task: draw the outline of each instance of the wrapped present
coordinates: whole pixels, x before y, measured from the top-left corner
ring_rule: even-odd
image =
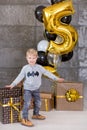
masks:
[[[83,110],[83,84],[79,82],[80,83],[72,82],[66,82],[62,83],[57,83],[55,87],[55,106],[56,110]]]
[[[40,93],[41,101],[41,106],[40,110],[43,111],[49,111],[54,108],[54,101],[53,94],[49,93]],[[29,107],[29,109],[33,109],[34,107],[34,98],[32,98],[31,103]]]
[[[22,96],[22,87],[15,87],[12,89],[4,87],[2,88],[0,88],[0,98],[4,98],[17,97]]]
[[[49,111],[53,109],[54,107],[54,98],[52,93],[40,93],[41,99],[41,109],[39,110],[44,111]]]
[[[21,97],[16,97],[12,98],[13,97],[9,98],[2,98],[0,102],[0,114],[1,122],[4,124],[12,123],[19,122],[20,121],[20,117],[21,103]]]

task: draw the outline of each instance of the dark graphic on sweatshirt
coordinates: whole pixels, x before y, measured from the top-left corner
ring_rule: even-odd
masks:
[[[33,72],[28,72],[27,75],[28,77],[33,76],[31,77],[37,76],[38,77],[39,76],[39,72],[37,70],[36,72],[32,71]]]

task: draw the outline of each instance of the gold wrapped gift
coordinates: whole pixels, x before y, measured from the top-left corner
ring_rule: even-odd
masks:
[[[49,111],[53,109],[54,107],[54,99],[53,94],[49,93],[40,93],[41,99],[41,109],[39,110],[44,111]]]
[[[40,93],[41,101],[41,106],[40,110],[43,111],[49,111],[53,109],[54,107],[54,98],[53,94],[49,93],[40,92],[42,93]],[[34,99],[32,98],[30,107],[29,108],[29,109],[33,109],[34,107]]]
[[[78,83],[74,82],[66,82],[62,83],[57,83],[55,87],[55,106],[56,110],[83,110],[83,84],[79,82]]]

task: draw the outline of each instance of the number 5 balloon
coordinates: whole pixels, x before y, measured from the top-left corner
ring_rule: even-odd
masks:
[[[72,5],[72,1],[70,0],[67,0],[60,2],[47,7],[43,9],[43,22],[46,29],[49,33],[56,34],[62,38],[62,41],[59,43],[56,42],[51,40],[49,44],[48,51],[51,53],[58,54],[63,55],[61,54],[66,54],[70,52],[72,52],[72,51],[76,44],[78,37],[78,36],[77,32],[74,27],[68,24],[62,22],[61,19],[66,16],[68,16],[74,14],[74,9]]]

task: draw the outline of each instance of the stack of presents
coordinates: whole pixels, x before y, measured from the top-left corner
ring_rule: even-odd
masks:
[[[41,106],[41,111],[50,111],[54,109],[58,111],[79,111],[83,110],[83,84],[81,83],[67,82],[63,82],[65,83],[55,83],[54,88],[54,92],[50,93],[42,92],[40,93],[42,105]],[[2,123],[4,124],[18,122],[20,121],[20,112],[22,107],[20,106],[23,104],[22,99],[23,95],[22,88],[20,87],[16,87],[12,89],[4,88],[0,88],[0,118]],[[34,108],[33,107],[33,100],[32,100],[30,109]]]

